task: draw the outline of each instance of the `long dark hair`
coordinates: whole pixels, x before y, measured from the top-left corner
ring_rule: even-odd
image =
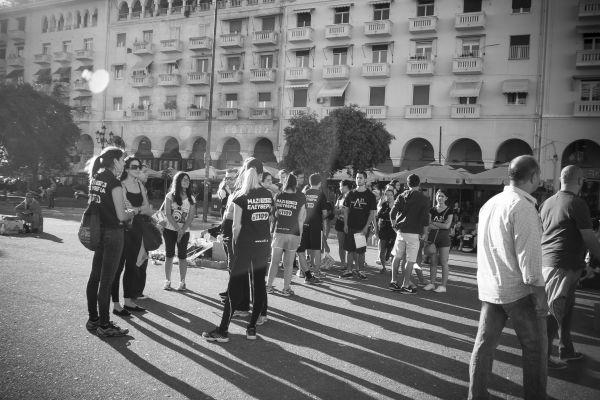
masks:
[[[136,161],[140,164],[140,169],[142,164],[141,162],[138,158],[133,155],[126,157],[124,161],[124,168],[119,178],[120,181],[124,181],[128,176],[128,172],[126,171],[130,168],[130,164],[134,161]]]
[[[90,180],[96,175],[101,168],[110,169],[114,167],[114,162],[119,159],[123,156],[124,152],[121,148],[111,146],[103,149],[101,153],[97,156],[89,160],[86,165],[86,170],[88,171]]]
[[[185,176],[190,179],[188,174],[182,171],[180,171],[174,176],[171,187],[171,192],[173,192],[173,198],[176,203],[180,206],[182,205],[182,189],[181,182]],[[194,198],[192,193],[191,184],[191,179],[190,184],[185,191],[187,197],[190,204],[194,204]]]
[[[297,184],[297,180],[295,175],[293,174],[289,174],[285,179],[283,183],[283,191],[291,190],[295,191]]]

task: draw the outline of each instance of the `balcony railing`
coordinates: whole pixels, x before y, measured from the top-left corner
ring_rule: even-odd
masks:
[[[70,52],[62,51],[58,51],[60,52],[56,52],[52,55],[54,56],[53,58],[55,62],[64,63],[70,63],[72,60],[72,55]]]
[[[414,59],[409,59],[407,62],[407,75],[429,76],[434,74],[434,62],[430,59],[420,59],[416,58]]]
[[[234,84],[241,83],[242,81],[242,71],[236,70],[231,70],[227,71],[218,71],[217,82],[217,83],[224,84]]]
[[[312,69],[308,67],[292,67],[287,69],[286,79],[289,81],[304,80],[312,80]]]
[[[187,111],[186,116],[186,120],[207,120],[208,116],[208,110],[203,108],[188,108]]]
[[[274,109],[272,108],[262,108],[258,107],[260,108],[251,108],[250,111],[249,119],[260,120],[266,120],[273,119],[274,117]]]
[[[390,64],[386,63],[370,63],[362,65],[362,71],[361,75],[366,78],[389,78],[390,74]]]
[[[225,48],[236,48],[243,47],[244,41],[244,37],[239,33],[231,33],[227,34],[221,34],[220,39],[219,46]]]
[[[153,54],[153,44],[148,42],[134,42],[132,52],[137,55]]]
[[[455,22],[455,29],[463,30],[472,29],[481,29],[485,27],[485,16],[484,12],[472,12],[470,13],[461,13],[456,15]]]
[[[13,40],[16,41],[24,41],[26,36],[25,30],[19,29],[8,30],[8,37]]]
[[[127,117],[127,111],[125,110],[107,110],[106,113],[106,119],[111,120],[122,120]]]
[[[78,122],[85,121],[90,121],[92,118],[92,114],[90,106],[86,107],[82,110],[75,110],[72,112],[73,120]]]
[[[19,56],[12,54],[14,55],[9,55],[7,58],[7,64],[8,66],[17,67],[24,67],[25,62],[23,57]]]
[[[204,37],[194,37],[189,39],[188,45],[188,49],[197,51],[198,50],[211,50],[212,48],[212,38],[207,36],[202,36]],[[204,4],[206,3],[202,3],[200,4]]]
[[[238,118],[238,109],[236,108],[219,108],[218,111],[217,119],[220,120],[237,120]]]
[[[579,10],[578,14],[579,18],[594,17],[600,17],[600,0],[579,0]]]
[[[34,55],[34,63],[42,65],[50,64],[52,60],[52,58],[50,54],[38,54]]]
[[[333,65],[329,66],[323,66],[323,79],[349,79],[350,75],[350,67],[347,65]]]
[[[306,107],[291,107],[286,110],[286,119],[294,118],[303,114],[307,114],[310,113],[310,108]]]
[[[453,63],[452,72],[456,74],[481,74],[483,69],[483,59],[480,57],[469,57],[457,57],[453,59]]]
[[[594,101],[590,102],[575,102],[574,107],[573,116],[595,117],[600,117],[600,101]]]
[[[409,32],[415,33],[424,32],[436,32],[437,30],[438,19],[437,16],[425,16],[423,17],[409,18]]]
[[[392,21],[388,20],[380,20],[376,21],[370,21],[364,23],[364,34],[367,36],[375,36],[392,35],[392,25],[393,27]]]
[[[576,52],[576,68],[596,67],[600,67],[600,48],[595,50],[581,50]]]
[[[332,39],[351,38],[352,25],[348,24],[336,24],[334,25],[327,25],[325,28],[325,39]]]
[[[91,49],[79,49],[81,50],[76,50],[74,53],[74,58],[77,60],[87,61],[88,60],[93,60],[94,51]]]
[[[328,116],[334,111],[338,109],[342,108],[342,106],[331,106],[329,107],[322,107],[321,111],[321,115],[322,117],[326,117]]]
[[[210,83],[210,73],[206,72],[189,72],[187,75],[187,84],[190,85],[209,85]]]
[[[275,82],[276,76],[276,70],[272,68],[259,68],[257,69],[251,69],[250,81],[257,83],[264,83],[262,82],[270,83]]]
[[[314,31],[312,27],[300,27],[288,29],[288,41],[292,42],[313,41],[313,33]]]
[[[410,105],[406,107],[405,114],[405,118],[416,119],[425,119],[432,118],[432,105]]]
[[[253,33],[253,45],[276,45],[278,41],[278,37],[277,32],[271,31],[258,31]]]
[[[90,91],[88,82],[87,81],[77,80],[73,82],[73,87],[72,85],[73,90],[84,92],[88,92]]]
[[[131,76],[130,79],[130,83],[132,87],[140,88],[141,87],[153,87],[153,80],[152,76],[146,75],[137,75],[135,76]]]
[[[480,118],[480,114],[481,104],[452,104],[451,107],[451,118]]]
[[[383,119],[387,118],[387,106],[367,106],[361,108],[368,118],[379,119]]]
[[[158,85],[161,86],[180,86],[181,84],[181,75],[177,74],[159,74],[158,77]]]
[[[166,40],[161,40],[159,50],[162,52],[181,52],[182,50],[182,45],[180,40],[176,39],[168,39]]]
[[[512,60],[521,59],[529,59],[529,45],[514,45],[509,47],[509,59],[514,59]]]
[[[175,109],[162,109],[158,111],[158,120],[176,120],[177,118],[177,110]]]
[[[143,110],[135,109],[131,111],[131,119],[137,121],[150,120],[151,116],[151,111],[149,110]]]

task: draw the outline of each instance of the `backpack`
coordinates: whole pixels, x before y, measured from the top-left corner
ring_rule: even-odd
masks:
[[[95,202],[91,202],[83,213],[79,230],[78,235],[80,241],[88,250],[94,251],[100,248],[101,240],[100,215],[99,204]]]

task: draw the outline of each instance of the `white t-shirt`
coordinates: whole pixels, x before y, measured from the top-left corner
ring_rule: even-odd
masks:
[[[188,217],[190,211],[191,205],[189,201],[186,197],[182,198],[182,204],[180,207],[174,200],[171,194],[171,214],[178,225],[178,227],[173,226],[167,218],[167,224],[165,228],[171,230],[176,231],[184,225]],[[185,232],[189,232],[189,226]]]

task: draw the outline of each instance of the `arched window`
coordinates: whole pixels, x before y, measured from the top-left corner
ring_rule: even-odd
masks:
[[[77,11],[76,13],[74,29],[80,28],[81,26],[82,21],[81,20],[81,15],[80,11]]]
[[[129,12],[129,8],[126,2],[122,2],[119,8],[118,16],[118,20],[126,20],[128,17]]]
[[[91,26],[97,26],[98,22],[98,11],[99,10],[95,9],[92,14],[91,19]]]
[[[83,27],[88,27],[89,21],[89,12],[86,10],[83,16],[83,21],[82,19]]]
[[[45,15],[42,20],[42,33],[44,33],[48,32],[48,19]]]
[[[65,21],[63,15],[61,14],[58,21],[57,30],[59,31],[63,31],[64,29]]]

